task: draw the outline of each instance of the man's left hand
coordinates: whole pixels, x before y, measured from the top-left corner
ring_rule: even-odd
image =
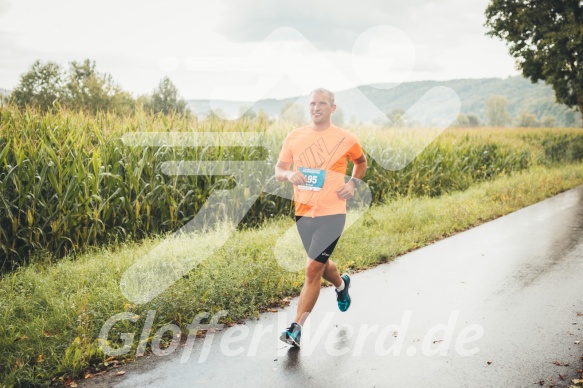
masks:
[[[354,183],[350,181],[347,182],[347,183],[337,190],[337,194],[339,198],[346,200],[350,199],[354,196],[355,188]]]

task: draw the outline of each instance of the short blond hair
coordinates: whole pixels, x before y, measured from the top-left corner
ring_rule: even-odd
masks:
[[[323,88],[316,88],[318,89],[314,89],[310,94],[311,97],[314,94],[326,94],[328,97],[330,104],[333,105],[335,104],[335,97],[334,93],[327,89]]]

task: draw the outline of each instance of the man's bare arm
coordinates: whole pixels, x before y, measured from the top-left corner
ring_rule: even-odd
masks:
[[[305,175],[299,172],[295,172],[290,170],[291,163],[281,162],[283,161],[278,161],[275,168],[275,177],[279,182],[283,182],[288,181],[295,185],[302,185],[306,183],[306,179]]]
[[[363,178],[366,172],[367,168],[367,161],[365,156],[363,153],[363,155],[355,160],[354,161],[354,165],[352,173],[352,177],[354,178],[361,179]]]
[[[355,160],[354,161],[354,166],[352,172],[352,178],[362,179],[366,173],[367,167],[367,162],[364,154]],[[348,199],[355,195],[354,194],[357,185],[353,181],[349,181],[337,191],[338,196],[343,199]]]

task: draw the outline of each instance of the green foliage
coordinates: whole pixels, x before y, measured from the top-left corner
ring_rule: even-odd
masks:
[[[345,116],[344,111],[341,107],[337,107],[335,111],[332,116],[332,120],[333,124],[337,126],[342,127],[345,125]]]
[[[227,119],[228,118],[228,114],[223,111],[222,109],[218,108],[214,109],[211,109],[207,112],[206,117],[207,121],[212,122],[220,123],[224,123]]]
[[[13,91],[11,97],[15,104],[21,108],[30,107],[44,111],[52,109],[57,102],[61,105],[71,109],[94,113],[100,111],[110,111],[122,114],[129,114],[135,109],[135,103],[132,96],[115,83],[111,75],[98,73],[95,68],[95,63],[87,59],[83,63],[71,62],[67,73],[59,64],[51,62],[44,64],[37,60],[32,66],[30,70],[21,76],[20,83]]]
[[[548,128],[552,128],[557,126],[557,122],[555,117],[551,116],[543,116],[540,121],[540,125],[543,127]]]
[[[37,60],[33,64],[28,72],[22,75],[19,84],[13,91],[11,97],[18,106],[35,106],[44,111],[51,109],[57,101],[63,102],[66,98],[65,84],[63,74],[63,70],[61,66],[54,62],[48,62],[44,64]]]
[[[392,124],[393,127],[402,126],[403,126],[403,122],[398,120],[405,114],[405,110],[401,108],[394,108],[389,111],[386,115],[389,120],[391,120]]]
[[[269,121],[256,120],[225,121],[207,120],[201,124],[200,131],[228,132],[271,131],[264,138],[264,147],[226,147],[218,143],[208,147],[135,147],[125,145],[120,138],[124,133],[140,131],[192,131],[193,120],[181,115],[151,115],[144,112],[125,118],[105,113],[90,116],[86,113],[61,110],[39,115],[29,109],[24,111],[10,107],[0,110],[0,260],[6,269],[23,265],[32,252],[47,250],[58,258],[68,254],[78,254],[90,247],[116,241],[122,241],[175,231],[193,218],[213,190],[231,185],[229,179],[209,176],[169,176],[160,171],[160,164],[166,161],[187,160],[234,160],[251,161],[264,160],[273,167],[283,140],[293,127],[289,124],[272,125]],[[521,131],[509,129],[493,138],[495,131],[452,130],[443,134],[420,154],[407,168],[397,172],[385,170],[371,159],[365,180],[372,189],[374,204],[400,196],[438,196],[451,191],[465,189],[475,182],[494,179],[500,175],[525,169],[535,163],[544,163],[545,144],[520,138]],[[248,226],[257,225],[278,214],[291,215],[290,201],[279,197],[261,196],[243,221]],[[386,131],[372,135],[367,126],[351,128],[360,137],[365,151],[378,147],[389,150],[394,134]],[[579,131],[556,131],[552,133],[566,133],[574,145],[583,135]],[[561,162],[578,160],[577,152],[569,151]],[[261,182],[266,181],[262,171],[250,171],[251,176]],[[546,132],[541,130],[532,134],[534,139],[543,137]],[[236,213],[243,203],[231,203]],[[547,156],[551,163],[557,159],[553,156]]]
[[[7,386],[36,386],[63,385],[82,378],[82,370],[98,371],[105,368],[107,356],[100,351],[98,339],[99,331],[107,319],[122,311],[137,314],[139,320],[134,324],[118,322],[108,337],[113,348],[121,345],[119,333],[134,333],[133,351],[124,356],[132,360],[141,335],[145,318],[150,309],[156,312],[152,333],[167,323],[176,323],[186,334],[186,327],[198,313],[228,310],[228,314],[220,323],[229,323],[256,316],[286,298],[300,294],[303,272],[292,272],[280,267],[272,255],[275,243],[293,224],[293,220],[279,218],[257,228],[238,231],[215,254],[149,303],[137,306],[126,302],[119,286],[120,278],[125,270],[163,241],[165,236],[90,251],[74,260],[68,258],[52,266],[40,261],[0,278],[0,350],[0,381]],[[583,165],[577,164],[550,168],[536,168],[475,186],[466,191],[454,193],[437,198],[400,198],[381,206],[374,206],[351,228],[345,232],[333,255],[341,272],[350,272],[366,269],[443,238],[537,202],[583,182]],[[164,262],[171,262],[174,252],[165,252]],[[218,236],[210,232],[205,238],[212,241]],[[186,245],[196,243],[197,236],[191,236],[192,242],[185,240]]]
[[[454,123],[451,125],[454,127],[476,127],[480,126],[480,121],[478,117],[478,116],[472,114],[466,115],[462,113],[461,112],[458,116],[458,117]]]
[[[570,162],[580,162],[583,158],[583,138],[574,138],[566,134],[549,134],[543,138],[540,142],[544,150],[545,156],[545,161],[548,163],[557,163],[555,162],[563,163],[567,161]]]
[[[116,111],[127,114],[133,111],[135,102],[129,93],[122,90],[120,86],[115,83],[112,76],[108,74],[102,74],[97,72],[95,62],[88,59],[81,63],[74,61],[70,63],[66,88],[68,92],[67,106],[73,109],[77,109],[94,113],[98,111]]]
[[[477,127],[481,125],[480,121],[478,116],[474,114],[469,114],[467,115],[468,125],[466,126],[471,127]]]
[[[521,115],[516,118],[516,126],[521,127],[525,127],[534,128],[540,126],[540,124],[535,115],[531,113],[527,112],[523,112]]]
[[[490,126],[501,127],[505,125],[510,122],[510,116],[507,109],[507,98],[504,96],[491,96],[486,103],[486,115],[488,122]]]
[[[303,125],[307,122],[306,114],[306,110],[303,105],[292,101],[285,103],[281,109],[280,114],[280,120],[284,121],[292,125],[297,126]]]
[[[114,112],[121,115],[128,115],[135,112],[136,108],[151,110],[156,113],[160,112],[167,115],[176,114],[190,114],[185,101],[178,96],[178,90],[168,77],[163,78],[151,96],[141,96],[135,101],[131,94],[125,91],[116,83],[111,75],[97,71],[95,62],[87,59],[82,62],[71,61],[66,72],[61,66],[52,62],[43,63],[36,61],[28,72],[22,75],[19,85],[12,91],[11,98],[15,104],[21,108],[31,107],[44,112],[53,108],[55,103],[73,110],[79,110],[94,114],[98,112]]]
[[[256,116],[256,120],[259,126],[262,127],[270,125],[272,123],[267,113],[263,109],[259,109]]]
[[[152,93],[149,107],[156,113],[160,112],[166,114],[175,113],[180,114],[184,114],[188,112],[185,101],[179,97],[178,90],[177,88],[168,77],[164,77],[159,83]]]
[[[454,127],[467,127],[469,122],[467,116],[464,114],[460,113],[457,118],[455,122],[451,125]]]
[[[250,105],[246,105],[239,107],[239,114],[240,118],[251,120],[258,116],[257,115]]]
[[[56,257],[82,252],[88,247],[108,242],[136,238],[176,230],[190,220],[212,191],[221,185],[221,179],[210,177],[179,177],[162,174],[159,166],[163,161],[184,160],[219,160],[223,159],[248,160],[261,157],[261,152],[254,148],[218,147],[197,148],[145,147],[126,147],[120,138],[124,132],[133,132],[138,128],[146,130],[184,130],[192,125],[192,120],[183,116],[152,116],[146,113],[126,118],[104,113],[89,117],[86,113],[63,110],[37,116],[32,110],[0,109],[0,191],[3,200],[0,204],[0,266],[13,267],[23,264],[28,254],[42,248],[54,253]],[[242,129],[231,124],[219,123],[227,130]],[[142,127],[145,121],[149,127]]]
[[[539,120],[544,116],[555,116],[557,127],[579,127],[583,125],[580,113],[562,104],[556,103],[554,93],[551,87],[541,82],[534,84],[521,76],[504,78],[470,79],[443,81],[429,81],[407,82],[388,89],[382,89],[371,86],[364,86],[337,92],[337,100],[343,102],[337,106],[343,110],[345,125],[354,125],[360,123],[371,123],[371,117],[378,117],[378,110],[389,113],[394,110],[404,110],[411,106],[433,87],[444,86],[453,89],[459,96],[462,102],[461,113],[467,115],[470,121],[469,126],[474,127],[488,124],[485,114],[487,99],[493,95],[506,96],[508,105],[507,109],[512,118],[525,111],[535,114]],[[278,117],[284,105],[294,102],[298,98],[290,98],[284,100],[268,99],[257,101],[253,106],[258,110],[264,110],[269,117]],[[213,109],[220,108],[229,115],[236,115],[239,105],[248,104],[230,101],[214,100],[212,104]],[[188,104],[195,112],[206,113],[211,108],[211,100],[189,100]],[[438,112],[427,106],[427,117],[434,117]],[[373,103],[363,103],[362,93]],[[307,101],[300,99],[303,103],[307,107]],[[332,121],[336,120],[333,114]],[[304,124],[303,119],[299,125]]]
[[[522,70],[523,75],[533,81],[543,80],[553,87],[557,101],[571,107],[578,107],[583,116],[583,64],[580,56],[583,51],[583,3],[579,0],[539,0],[535,1],[513,0],[492,0],[486,11],[488,34],[506,40],[510,54],[517,59],[518,68]]]

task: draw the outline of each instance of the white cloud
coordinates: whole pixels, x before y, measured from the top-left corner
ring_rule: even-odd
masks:
[[[461,34],[483,35],[483,13],[488,0],[443,0],[439,2],[424,0],[410,0],[406,2],[399,0],[360,0],[357,4],[350,2],[298,0],[291,2],[281,2],[265,0],[224,1],[225,8],[219,23],[218,30],[233,41],[261,41],[275,29],[283,27],[291,27],[296,29],[309,39],[319,49],[341,50],[350,51],[354,42],[363,31],[378,25],[388,25],[398,27],[416,41],[429,43],[438,42],[440,46],[454,45]]]
[[[0,0],[0,17],[3,16],[9,12],[12,7],[12,2],[9,0]]]
[[[517,73],[503,43],[485,36],[483,12],[488,0],[412,0],[408,2],[393,0],[361,0],[355,13],[354,3],[323,1],[274,2],[267,0],[249,0],[222,2],[175,0],[160,1],[150,0],[103,0],[99,2],[82,2],[71,0],[21,0],[14,2],[0,0],[0,88],[13,88],[18,81],[18,76],[27,70],[35,59],[56,61],[64,65],[73,60],[95,59],[99,71],[111,73],[123,87],[137,94],[150,93],[164,75],[169,75],[185,98],[208,98],[212,96],[228,99],[251,100],[257,95],[249,92],[248,85],[261,85],[262,97],[288,97],[304,88],[289,80],[281,79],[281,69],[287,65],[307,85],[343,89],[365,82],[397,82],[409,80],[504,76]],[[398,60],[383,68],[381,63],[367,69],[365,78],[352,65],[352,49],[360,34],[380,24],[399,28],[413,44],[415,62]],[[272,35],[273,31],[285,26],[292,27],[289,34]],[[325,72],[323,57],[340,72]],[[232,67],[252,74],[238,79]],[[386,50],[376,45],[394,56],[399,52],[396,45]],[[221,69],[228,69],[230,76],[216,72]],[[314,46],[320,57],[315,61]],[[269,36],[278,38],[264,42]]]

